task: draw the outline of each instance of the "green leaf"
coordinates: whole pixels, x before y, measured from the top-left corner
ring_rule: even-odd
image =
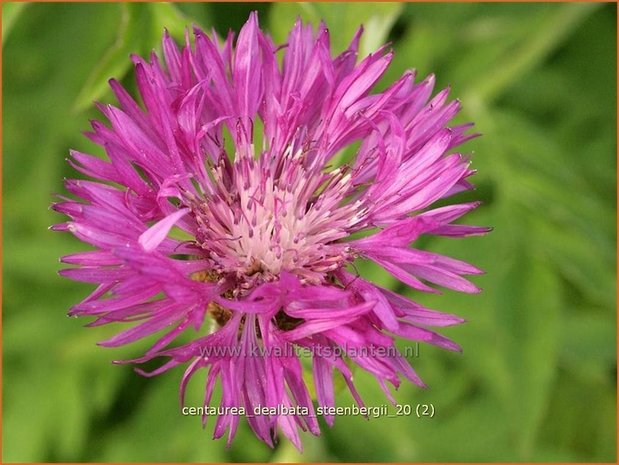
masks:
[[[175,3],[174,5],[181,13],[184,17],[191,18],[192,21],[199,25],[203,26],[203,28],[209,28],[213,26],[213,4],[209,3],[198,3],[190,2],[188,3]]]
[[[22,2],[16,3],[10,2],[12,3],[6,3],[2,5],[2,45],[4,45],[10,34],[15,23],[26,8],[30,4],[26,2]]]
[[[152,22],[150,4],[138,4],[124,3],[120,5],[121,15],[117,36],[115,41],[102,58],[100,62],[93,70],[77,96],[73,106],[73,112],[80,112],[91,105],[93,101],[101,97],[108,88],[108,82],[110,78],[122,79],[131,66],[130,53],[141,53],[153,37],[149,34],[144,34],[144,31],[151,31]]]
[[[542,261],[531,254],[524,240],[511,245],[515,251],[504,276],[496,276],[493,284],[497,307],[498,339],[498,350],[502,352],[505,364],[509,369],[511,380],[503,400],[521,460],[527,460],[532,456],[541,421],[548,403],[555,374],[559,343],[559,321],[562,304],[560,294],[560,283],[555,273]]]
[[[541,434],[545,447],[540,447],[540,457],[545,449],[568,452],[575,457],[568,461],[578,462],[614,462],[616,458],[616,386],[614,374],[609,372],[606,380],[602,384],[598,378],[588,378],[572,372],[561,372],[556,382],[549,410],[546,415]]]
[[[546,258],[557,267],[557,271],[567,278],[572,286],[579,290],[590,302],[602,305],[609,309],[615,308],[616,296],[615,298],[616,280],[614,269],[613,256],[601,248],[585,234],[573,228],[553,224],[536,218],[532,218],[532,225],[535,229],[535,233],[531,235],[531,244],[538,252],[539,258]]]
[[[563,4],[558,12],[554,8],[549,11],[544,22],[534,29],[518,49],[508,54],[502,59],[497,61],[495,67],[482,75],[472,87],[466,100],[488,102],[498,97],[502,91],[510,86],[528,72],[537,66],[560,44],[569,36],[583,20],[600,6],[596,4]]]
[[[364,34],[361,39],[359,55],[364,56],[372,52],[385,43],[392,27],[402,11],[402,4],[396,2],[390,3],[355,3],[351,2],[325,3],[287,3],[283,2],[274,4],[270,13],[270,29],[277,44],[286,42],[288,33],[297,17],[301,17],[305,21],[311,22],[315,26],[323,19],[330,31],[332,49],[336,55],[346,49],[360,25],[364,25]]]
[[[498,168],[495,175],[500,181],[500,188],[509,200],[523,209],[530,218],[530,229],[526,232],[532,245],[540,256],[547,257],[570,282],[592,301],[614,308],[615,268],[615,226],[613,220],[615,207],[612,200],[597,193],[613,188],[614,183],[606,186],[593,186],[591,178],[585,175],[574,160],[565,157],[566,152],[577,150],[561,146],[558,140],[549,137],[545,131],[516,114],[495,111],[493,122],[495,131],[500,134],[509,131],[510,137],[505,139],[495,161]],[[609,166],[613,165],[613,154],[609,151],[601,156]]]
[[[589,379],[605,380],[611,367],[616,364],[616,315],[596,312],[594,308],[580,308],[565,318],[562,330],[561,360],[576,373],[582,372],[585,366]]]
[[[217,462],[226,460],[225,440],[213,441],[210,434],[201,427],[200,416],[185,416],[181,414],[178,402],[178,384],[183,370],[172,370],[157,378],[149,379],[145,386],[144,391],[139,401],[140,405],[129,418],[116,428],[105,430],[103,437],[98,438],[102,449],[90,457],[95,461],[100,461],[104,458],[114,461],[120,461],[130,459],[137,461],[158,462],[162,461]],[[211,429],[215,425],[212,417],[207,428]],[[140,440],[126,441],[127,436]],[[197,375],[200,382],[204,382],[203,376]],[[129,391],[124,393],[125,396],[130,395]],[[136,373],[131,377],[139,377]]]
[[[149,3],[148,5],[152,14],[152,26],[153,36],[152,41],[153,45],[160,43],[164,29],[168,30],[171,36],[177,40],[184,40],[185,31],[191,29],[192,23],[196,23],[196,21],[188,17],[174,4],[161,2],[162,3]]]

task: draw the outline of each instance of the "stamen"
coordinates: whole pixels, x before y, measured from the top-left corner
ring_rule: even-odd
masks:
[[[283,270],[296,274],[305,282],[317,284],[326,282],[326,274],[345,264],[349,258],[344,245],[336,242],[347,234],[353,217],[356,224],[361,218],[355,215],[347,198],[351,180],[350,167],[343,166],[331,173],[306,165],[307,147],[303,147],[303,141],[294,139],[279,156],[264,152],[258,160],[239,157],[232,167],[231,181],[227,186],[220,182],[213,197],[192,208],[198,227],[197,238],[220,275],[217,279],[225,279],[233,283],[235,295],[243,295],[259,284],[276,279]]]

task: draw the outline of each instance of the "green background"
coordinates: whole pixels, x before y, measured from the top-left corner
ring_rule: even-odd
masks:
[[[616,4],[331,4],[3,4],[3,460],[8,461],[605,461],[616,461]],[[58,256],[85,248],[69,235],[50,232],[46,227],[63,219],[47,209],[55,192],[63,192],[62,178],[76,175],[64,161],[70,148],[99,153],[81,134],[97,115],[91,101],[114,102],[105,81],[113,75],[134,87],[128,54],[157,48],[164,25],[178,38],[190,22],[220,31],[239,30],[251,9],[259,9],[261,23],[281,44],[297,15],[314,22],[324,17],[330,28],[334,48],[341,51],[361,21],[369,32],[361,47],[367,52],[390,39],[397,54],[382,84],[395,80],[406,68],[416,67],[420,77],[435,72],[439,89],[449,84],[464,106],[458,121],[473,121],[484,136],[467,143],[463,149],[472,154],[477,190],[461,197],[485,201],[465,222],[494,226],[494,232],[484,238],[425,240],[421,246],[472,262],[488,272],[474,280],[485,290],[481,295],[467,296],[447,291],[441,297],[413,295],[374,267],[360,265],[363,273],[433,307],[463,315],[469,323],[442,331],[464,346],[463,356],[423,345],[412,363],[431,389],[425,390],[406,384],[394,395],[400,404],[433,403],[435,418],[409,417],[370,419],[338,417],[332,430],[324,425],[321,438],[304,435],[305,453],[301,456],[283,440],[273,451],[258,441],[244,423],[232,447],[211,439],[212,423],[203,431],[198,417],[182,417],[178,411],[177,390],[181,368],[152,379],[141,378],[127,366],[112,366],[112,359],[138,356],[147,345],[140,343],[121,349],[103,349],[95,345],[119,328],[82,328],[86,320],[65,318],[67,308],[85,296],[91,287],[58,277]],[[374,380],[357,369],[355,381],[368,406],[387,402]],[[190,385],[189,405],[199,405],[203,378],[197,375]],[[338,405],[352,405],[350,395],[341,391]]]

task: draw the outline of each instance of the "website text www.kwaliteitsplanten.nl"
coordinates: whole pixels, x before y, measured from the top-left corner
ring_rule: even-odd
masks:
[[[201,347],[199,355],[203,358],[238,357],[244,356],[249,357],[288,357],[292,356],[313,358],[311,357],[324,357],[328,358],[345,356],[354,357],[394,357],[403,356],[407,358],[415,358],[419,357],[419,342],[403,348],[403,351],[399,351],[395,346],[381,346],[373,345],[358,347],[346,345],[336,345],[332,346],[318,345],[310,347],[306,347],[289,344],[281,346],[266,346],[258,345],[246,346],[242,345],[230,346],[209,346]]]

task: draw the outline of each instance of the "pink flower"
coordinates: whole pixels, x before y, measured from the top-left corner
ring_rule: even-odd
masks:
[[[64,263],[78,266],[62,270],[61,275],[98,285],[92,293],[69,311],[71,315],[95,316],[92,326],[116,322],[136,323],[100,345],[114,348],[160,332],[160,338],[144,356],[131,361],[141,363],[163,355],[168,361],[148,376],[188,363],[181,385],[181,400],[190,377],[200,369],[208,370],[204,404],[209,407],[215,383],[221,382],[222,397],[214,435],[233,438],[241,417],[230,409],[244,409],[250,426],[261,440],[272,446],[278,429],[300,449],[299,428],[319,435],[317,412],[303,377],[299,349],[311,357],[318,407],[334,406],[333,372],[340,372],[360,406],[347,359],[373,374],[391,400],[388,383],[397,388],[403,377],[423,387],[422,381],[394,345],[395,336],[459,351],[459,346],[428,328],[460,324],[461,318],[431,310],[355,275],[349,265],[358,258],[374,261],[404,283],[422,292],[437,292],[430,283],[471,294],[480,290],[464,277],[481,271],[459,260],[409,247],[422,234],[463,237],[488,232],[486,228],[451,223],[477,206],[477,202],[431,209],[435,202],[472,187],[466,179],[473,173],[466,158],[452,150],[468,138],[468,125],[446,127],[459,108],[459,101],[448,102],[446,89],[430,100],[435,78],[431,76],[416,84],[411,70],[382,93],[369,93],[391,62],[392,53],[383,48],[356,63],[360,30],[346,51],[332,59],[328,31],[322,23],[316,32],[297,21],[282,52],[258,26],[257,15],[252,13],[234,45],[232,34],[222,43],[195,28],[195,40],[180,50],[167,33],[163,39],[164,67],[154,53],[149,62],[134,56],[136,78],[144,109],[114,80],[109,82],[121,106],[98,105],[111,126],[95,121],[89,138],[104,148],[110,161],[72,150],[72,166],[93,180],[68,180],[65,188],[79,200],[64,199],[53,207],[71,219],[52,228],[69,231],[95,249],[61,258]],[[337,152],[360,140],[353,162],[334,168]],[[192,330],[198,334],[191,343],[170,348],[179,334]],[[296,411],[295,415],[279,414],[282,407]],[[254,414],[259,407],[266,408],[266,414]],[[334,416],[324,415],[330,426]]]

